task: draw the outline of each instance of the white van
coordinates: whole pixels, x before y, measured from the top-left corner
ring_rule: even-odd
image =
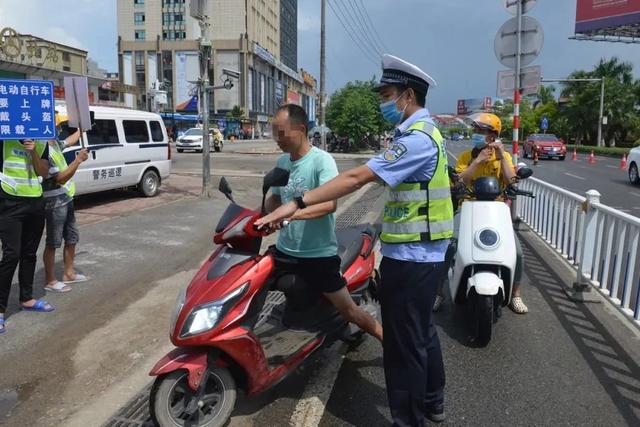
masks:
[[[94,115],[94,127],[85,133],[84,140],[89,150],[89,159],[80,166],[73,179],[76,184],[76,195],[92,193],[113,189],[135,186],[145,197],[152,197],[158,193],[162,180],[169,177],[171,170],[171,150],[163,121],[158,114],[128,109],[97,106],[91,106],[90,110]],[[66,161],[71,162],[80,148],[79,144],[64,150]]]

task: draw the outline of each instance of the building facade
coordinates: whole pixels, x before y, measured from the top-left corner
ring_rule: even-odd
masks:
[[[226,79],[223,68],[242,73],[231,90],[216,90],[212,93],[210,109],[212,117],[223,124],[228,113],[238,105],[245,113],[244,127],[261,133],[268,130],[270,119],[278,105],[288,102],[312,104],[314,108],[308,109],[311,119],[315,120],[315,88],[307,83],[314,82],[313,78],[304,78],[302,72],[297,70],[297,40],[289,41],[291,37],[297,38],[297,2],[288,0],[209,0],[206,13],[209,17],[209,37],[212,42],[212,57],[209,77],[211,85],[220,86]],[[189,15],[189,0],[118,0],[118,42],[120,79],[124,84],[138,86],[139,96],[126,99],[130,106],[145,109],[149,107],[147,97],[154,82],[158,81],[167,92],[167,105],[161,106],[160,111],[169,113],[184,112],[196,113],[197,103],[192,101],[197,89],[194,83],[199,77],[199,46],[200,30],[199,23]],[[287,59],[289,65],[285,64],[281,54],[283,39],[288,46]],[[287,37],[282,38],[284,24]],[[281,14],[284,9],[286,14],[285,20]]]
[[[298,68],[297,61],[297,41],[298,37],[297,24],[297,0],[280,0],[280,52],[281,60],[285,65],[294,70]]]
[[[0,59],[0,79],[14,79],[47,80],[53,81],[55,99],[61,101],[65,99],[64,82],[64,76],[86,76],[88,80],[89,96],[90,103],[95,104],[107,103],[118,104],[119,100],[119,93],[109,89],[101,90],[101,86],[105,83],[106,77],[96,63],[88,58],[88,52],[84,50],[51,41],[29,34],[21,34],[9,27],[0,29]],[[125,90],[121,86],[119,90]]]

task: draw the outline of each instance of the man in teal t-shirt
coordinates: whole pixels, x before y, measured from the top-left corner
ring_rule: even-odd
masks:
[[[337,255],[338,246],[335,231],[335,213],[337,201],[330,201],[297,211],[291,218],[289,226],[281,229],[274,253],[276,274],[293,273],[326,297],[331,302],[347,321],[357,324],[362,329],[382,341],[382,327],[374,318],[355,304],[346,288],[346,282],[340,272],[340,259]],[[281,205],[302,197],[304,193],[320,186],[336,177],[338,173],[335,161],[331,155],[311,145],[307,138],[307,128],[308,118],[305,110],[296,105],[290,104],[279,108],[273,120],[273,135],[279,146],[285,154],[278,160],[277,167],[290,171],[289,182],[285,187],[274,188],[267,202],[267,210],[272,211]]]

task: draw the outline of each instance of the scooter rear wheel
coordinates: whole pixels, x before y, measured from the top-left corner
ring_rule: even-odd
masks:
[[[210,370],[204,396],[199,403],[197,412],[191,418],[186,412],[189,402],[196,393],[188,386],[188,373],[184,371],[176,371],[157,378],[152,388],[150,398],[150,412],[155,425],[162,427],[188,426],[211,427],[219,427],[224,426],[230,417],[234,408],[237,394],[235,380],[228,370],[224,368],[214,368]]]

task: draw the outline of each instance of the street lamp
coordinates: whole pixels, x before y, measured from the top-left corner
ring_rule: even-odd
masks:
[[[556,82],[560,83],[573,82],[600,82],[601,84],[600,104],[598,130],[597,143],[597,147],[604,146],[602,139],[602,127],[603,123],[604,107],[605,81],[604,77],[602,78],[587,78],[565,79],[541,79],[541,82],[547,83]]]

